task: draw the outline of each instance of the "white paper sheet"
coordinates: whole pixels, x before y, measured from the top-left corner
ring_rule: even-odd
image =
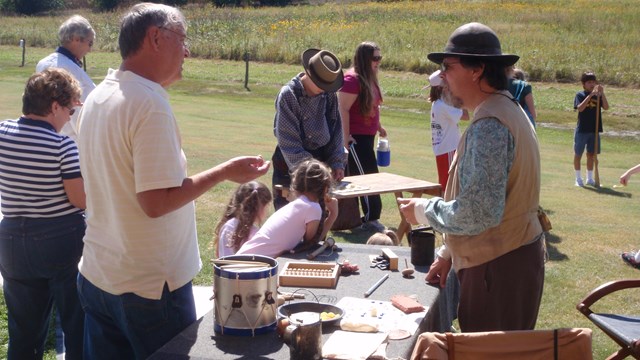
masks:
[[[374,333],[361,333],[336,330],[327,341],[324,345],[322,349],[323,358],[332,359],[357,360],[364,360],[374,353],[378,347],[382,344],[387,337],[387,334],[382,332]]]
[[[383,301],[360,298],[348,297],[344,297],[335,304],[345,310],[345,318],[352,318],[355,322],[359,318],[365,319],[370,323],[372,319],[377,323],[379,331],[387,333],[395,329],[405,330],[413,335],[418,328],[420,323],[425,316],[428,308],[421,312],[406,314],[397,308],[389,301]],[[375,312],[375,316],[371,315]]]

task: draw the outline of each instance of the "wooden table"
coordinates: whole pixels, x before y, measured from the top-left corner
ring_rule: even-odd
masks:
[[[378,195],[388,193],[393,193],[396,197],[404,197],[403,193],[407,192],[411,193],[411,197],[420,197],[424,194],[435,196],[441,196],[442,192],[440,184],[390,173],[381,172],[377,173],[345,177],[337,189],[333,191],[334,196],[339,199],[365,196],[370,195]],[[396,233],[399,241],[410,231],[410,225],[406,220],[401,211],[399,211],[401,220]]]
[[[419,334],[425,331],[448,331],[450,324],[442,324],[441,312],[445,311],[440,289],[425,283],[424,279],[428,266],[415,267],[416,273],[411,279],[403,278],[400,271],[392,271],[369,267],[370,255],[381,254],[383,246],[339,243],[340,251],[331,253],[326,251],[314,260],[330,263],[347,259],[361,267],[359,273],[339,277],[336,288],[308,288],[324,303],[335,303],[344,297],[353,297],[364,298],[362,294],[384,274],[389,274],[390,278],[381,285],[369,298],[373,300],[389,301],[392,296],[398,294],[416,294],[419,300],[428,310],[418,329],[410,338],[390,341],[387,347],[387,357],[392,358],[409,358]],[[149,358],[154,360],[167,359],[214,359],[218,360],[235,359],[286,360],[290,358],[289,347],[273,332],[252,337],[224,335],[214,333],[214,316],[212,310],[203,317],[183,331]],[[277,258],[279,269],[283,268],[288,261],[301,261],[306,260],[307,251],[297,254],[290,254]],[[399,269],[404,269],[404,259],[410,257],[410,249],[406,247],[390,247],[399,257],[402,265]],[[323,328],[323,342],[326,342],[337,327]],[[283,292],[291,292],[300,288],[280,287]],[[308,298],[302,301],[314,301],[307,292]]]

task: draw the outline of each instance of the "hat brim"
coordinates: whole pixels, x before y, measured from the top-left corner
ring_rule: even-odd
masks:
[[[318,87],[326,92],[336,92],[343,86],[344,76],[342,68],[340,71],[340,76],[337,76],[336,80],[330,84],[328,84],[320,80],[320,79],[314,71],[309,66],[310,59],[319,52],[322,50],[312,48],[304,51],[302,55],[302,64],[304,68],[305,72],[311,79],[314,83]]]
[[[497,62],[506,66],[510,66],[515,64],[519,60],[519,56],[510,54],[494,55],[473,54],[465,53],[443,52],[436,53],[431,53],[426,56],[431,61],[437,64],[441,64],[445,57],[461,57],[478,58],[490,61]]]

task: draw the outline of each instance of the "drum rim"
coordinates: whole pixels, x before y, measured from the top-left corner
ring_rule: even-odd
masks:
[[[248,254],[244,255],[229,255],[218,258],[220,260],[232,260],[255,261],[265,262],[272,266],[268,269],[257,271],[244,271],[240,272],[225,270],[214,264],[214,275],[223,278],[231,279],[250,280],[268,278],[277,275],[279,264],[277,260],[268,256],[253,254]]]

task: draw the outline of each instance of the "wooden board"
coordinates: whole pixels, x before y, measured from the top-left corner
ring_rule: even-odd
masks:
[[[335,263],[305,262],[288,261],[280,272],[278,281],[280,286],[297,286],[306,287],[333,288],[336,286],[338,277],[340,274],[340,267]]]

